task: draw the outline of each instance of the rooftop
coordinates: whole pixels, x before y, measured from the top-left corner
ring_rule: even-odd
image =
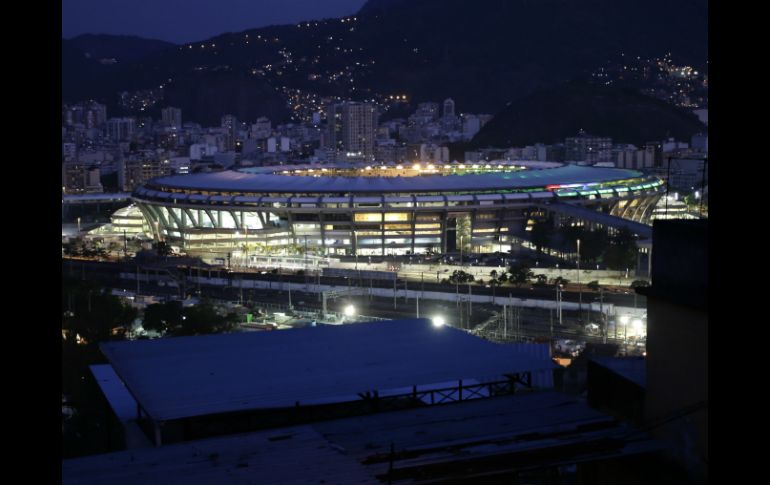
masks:
[[[579,186],[614,182],[643,177],[639,171],[610,168],[567,165],[553,168],[492,173],[479,173],[459,175],[438,175],[382,177],[361,176],[357,177],[331,177],[319,175],[307,176],[227,170],[216,172],[160,177],[152,181],[152,186],[179,189],[229,191],[264,193],[394,193],[445,192],[470,190],[507,190],[560,185]]]
[[[504,476],[515,470],[600,460],[656,451],[661,447],[647,435],[591,408],[580,398],[551,391],[538,391],[465,402],[447,406],[435,406],[327,421],[307,425],[93,456],[62,461],[63,484],[142,484],[181,483],[191,484],[240,483],[386,483],[393,448],[393,478],[399,482],[461,479],[468,481],[476,477]]]
[[[159,421],[238,411],[289,407],[299,403],[303,405],[346,402],[360,399],[359,394],[377,390],[381,395],[412,391],[412,385],[420,390],[463,380],[468,383],[503,380],[508,373],[544,371],[556,368],[548,352],[533,344],[528,347],[502,345],[483,340],[451,327],[435,328],[427,318],[338,326],[327,326],[269,332],[238,333],[124,342],[108,342],[100,347],[132,395],[152,419]]]

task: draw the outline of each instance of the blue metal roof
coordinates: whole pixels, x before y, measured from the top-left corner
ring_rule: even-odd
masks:
[[[165,420],[226,412],[294,406],[299,401],[302,405],[345,402],[360,399],[358,393],[375,390],[383,394],[389,390],[426,386],[462,380],[494,381],[502,379],[506,373],[550,370],[556,367],[548,355],[479,339],[463,331],[449,327],[435,328],[427,318],[264,332],[226,334],[103,343],[101,349],[136,400],[154,420]]]
[[[538,170],[526,170],[515,172],[490,173],[459,175],[440,175],[405,177],[353,177],[303,176],[272,174],[260,174],[229,170],[225,171],[163,177],[153,180],[153,185],[179,189],[250,192],[259,193],[407,193],[500,190],[519,189],[549,185],[586,184],[607,182],[642,177],[643,173],[633,170],[566,165],[562,167]]]

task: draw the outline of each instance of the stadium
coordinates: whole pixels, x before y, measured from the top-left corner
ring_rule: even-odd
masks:
[[[345,165],[301,165],[246,168],[157,178],[136,189],[131,196],[153,238],[166,241],[187,251],[225,252],[236,251],[277,254],[356,255],[378,256],[464,251],[481,252],[508,251],[514,239],[523,237],[533,220],[544,216],[550,206],[564,203],[647,224],[655,204],[664,192],[662,180],[632,170],[569,165],[548,162],[501,162],[473,164],[363,166]]]

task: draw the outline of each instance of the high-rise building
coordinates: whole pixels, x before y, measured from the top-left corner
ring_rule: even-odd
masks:
[[[167,125],[181,129],[182,125],[182,116],[181,109],[172,107],[168,107],[163,109],[162,110],[162,122]]]
[[[326,141],[326,147],[335,150],[337,160],[352,161],[374,161],[375,132],[377,125],[377,114],[376,105],[369,103],[347,102],[329,106],[327,114],[328,123]]]
[[[151,159],[145,159],[123,160],[119,163],[118,176],[118,183],[122,190],[127,191],[131,191],[135,188],[154,178],[173,174],[173,166],[169,159],[161,159],[153,158]]]
[[[85,193],[102,192],[103,188],[100,181],[101,171],[98,165],[73,162],[62,163],[62,187],[64,193]]]
[[[63,116],[62,123],[68,126],[79,125],[83,125],[86,129],[90,129],[100,127],[106,122],[106,106],[90,100],[90,102],[77,104],[72,106],[66,106],[63,110]]]
[[[443,116],[446,117],[451,117],[455,116],[455,103],[450,97],[443,102]]]
[[[272,129],[271,122],[268,118],[264,117],[260,117],[252,126],[250,132],[250,138],[259,139],[264,139],[270,137],[272,133]]]
[[[77,152],[77,144],[69,142],[62,144],[62,155],[63,159],[68,160],[72,160],[76,158]]]
[[[237,119],[234,115],[226,115],[222,116],[221,121],[221,127],[225,129],[225,146],[226,150],[233,150],[235,146],[235,142],[238,136],[238,131],[239,127]]]
[[[107,137],[115,141],[129,141],[136,131],[136,118],[126,117],[124,118],[112,118],[107,121],[106,127]]]
[[[569,161],[585,161],[591,163],[604,162],[608,162],[612,161],[612,139],[608,137],[599,137],[590,135],[581,130],[579,134],[575,137],[566,138],[565,142],[566,152],[566,159]]]

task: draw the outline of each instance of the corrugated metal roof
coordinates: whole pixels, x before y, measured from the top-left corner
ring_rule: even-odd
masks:
[[[102,391],[116,415],[123,423],[135,419],[137,415],[136,402],[126,388],[124,384],[115,373],[111,365],[107,364],[90,365],[91,371]]]
[[[326,440],[310,427],[304,426],[186,443],[64,460],[62,464],[62,484],[75,485],[163,485],[181,483],[188,485],[251,484],[303,484],[314,483],[337,484],[379,484],[366,469]]]
[[[275,332],[240,333],[125,342],[102,343],[102,350],[136,399],[154,420],[165,420],[242,410],[286,407],[301,404],[318,404],[358,400],[358,393],[427,385],[460,380],[495,381],[510,373],[551,369],[556,366],[547,355],[529,355],[515,347],[488,342],[451,327],[435,328],[427,318],[361,324],[286,330]]]

